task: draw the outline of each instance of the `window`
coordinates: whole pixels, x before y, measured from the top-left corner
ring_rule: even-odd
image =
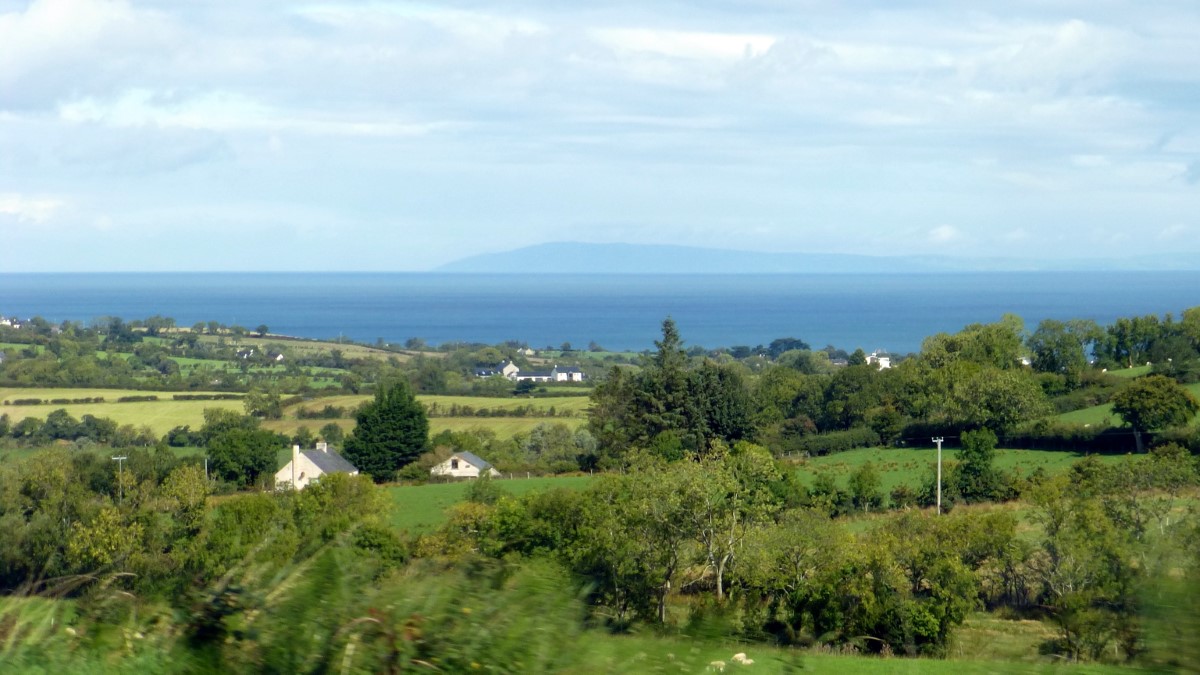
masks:
[[[458,470],[459,468],[459,460],[457,459],[451,459],[451,469],[454,470]]]

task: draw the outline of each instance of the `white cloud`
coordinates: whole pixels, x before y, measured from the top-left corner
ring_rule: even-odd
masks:
[[[176,36],[169,22],[158,12],[135,9],[127,0],[34,0],[22,11],[0,13],[0,106],[7,104],[22,107],[38,101],[51,100],[61,91],[87,89],[114,77],[115,71],[137,68],[139,50],[172,44]]]
[[[1032,234],[1093,242],[1089,254],[1124,253],[1095,232],[1122,232],[1133,221],[1150,233],[1167,233],[1200,209],[1200,133],[1193,91],[1200,83],[1200,15],[1176,2],[1134,7],[1125,3],[871,3],[585,3],[368,0],[241,1],[99,0],[0,0],[0,176],[7,222],[90,223],[136,243],[140,233],[153,232],[164,245],[212,220],[245,230],[255,222],[308,223],[333,237],[352,223],[366,239],[436,230],[439,250],[491,245],[490,232],[521,233],[524,244],[582,231],[595,238],[724,245],[754,238],[762,223],[779,223],[777,247],[853,251],[856,241],[877,239],[883,222],[898,233],[893,253],[915,252],[934,243],[969,255],[1025,254]],[[1128,241],[1168,250],[1185,244],[1152,236]],[[32,206],[55,195],[71,195],[68,206]],[[210,205],[230,205],[231,215],[203,211]],[[53,250],[49,236],[33,249]]]
[[[115,127],[150,127],[221,131],[294,131],[303,133],[358,136],[409,136],[425,134],[455,126],[448,122],[406,123],[383,116],[358,116],[344,113],[334,114],[274,108],[256,99],[239,93],[219,91],[184,97],[173,93],[157,94],[148,90],[134,89],[112,100],[98,100],[90,97],[71,101],[59,106],[59,118],[70,123],[99,123]]]
[[[941,225],[931,229],[928,233],[928,238],[930,242],[937,244],[943,244],[952,242],[961,238],[961,232],[953,226],[947,225]]]
[[[0,193],[0,215],[14,217],[18,222],[33,223],[43,223],[49,220],[60,210],[64,203],[60,198],[41,196],[30,196],[14,193]]]
[[[743,34],[685,31],[642,28],[603,28],[593,30],[589,33],[597,42],[619,51],[651,53],[669,57],[690,59],[735,60],[761,56],[775,44],[776,37],[764,34]]]

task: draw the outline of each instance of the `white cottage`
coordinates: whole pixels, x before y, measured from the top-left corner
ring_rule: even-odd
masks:
[[[891,368],[891,358],[889,354],[880,350],[876,350],[870,354],[866,355],[866,363],[870,365],[876,365],[880,370]]]
[[[482,473],[494,477],[501,475],[486,461],[471,452],[463,451],[454,453],[446,460],[432,468],[430,472],[432,476],[463,478],[478,478]]]
[[[327,443],[321,442],[312,450],[302,451],[299,445],[293,445],[292,460],[275,474],[277,488],[282,489],[290,488],[298,490],[317,480],[323,475],[333,473],[345,473],[356,476],[360,471],[339,454],[329,448]]]

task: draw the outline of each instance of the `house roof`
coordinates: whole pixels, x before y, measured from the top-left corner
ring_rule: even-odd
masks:
[[[485,470],[491,468],[491,464],[474,454],[468,451],[461,451],[453,454],[452,457],[456,457],[472,465],[481,470]]]
[[[353,465],[339,454],[332,450],[325,451],[317,450],[308,450],[301,453],[320,469],[324,474],[341,472],[348,473],[358,472],[358,468]]]
[[[582,371],[579,367],[571,366],[565,367],[556,367],[557,372],[570,373],[581,373]]]

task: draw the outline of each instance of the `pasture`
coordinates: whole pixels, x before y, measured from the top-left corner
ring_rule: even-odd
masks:
[[[1131,368],[1119,368],[1106,371],[1108,375],[1125,379],[1130,379],[1144,375],[1150,374],[1152,370],[1152,366],[1148,365],[1144,365]]]
[[[108,389],[20,388],[1,388],[0,401],[37,398],[47,401],[58,399],[105,398],[104,402],[60,404],[46,403],[39,405],[0,405],[0,414],[7,414],[13,423],[28,417],[44,418],[51,412],[62,408],[77,419],[89,414],[99,418],[109,418],[121,425],[130,424],[138,427],[149,426],[156,435],[162,435],[176,426],[189,425],[194,429],[203,424],[203,409],[208,408],[220,408],[242,412],[245,406],[241,400],[206,400],[184,401],[171,400],[176,393],[193,395],[212,392],[162,392]],[[159,401],[117,403],[119,397],[158,395]]]
[[[452,406],[469,407],[475,410],[487,409],[492,410],[512,410],[524,407],[530,407],[539,412],[547,415],[552,407],[558,415],[567,412],[583,415],[589,406],[589,396],[526,397],[522,398],[434,395],[418,395],[417,399],[428,407],[434,404],[443,416]],[[300,410],[318,411],[327,406],[341,407],[350,411],[365,402],[374,400],[372,395],[338,395],[317,398],[292,405],[285,409],[285,416],[296,416]]]
[[[218,392],[165,392],[119,389],[75,388],[0,388],[0,414],[7,414],[14,423],[29,416],[44,419],[53,410],[63,409],[77,419],[87,414],[112,419],[122,425],[148,426],[159,436],[177,426],[188,426],[197,430],[203,423],[203,411],[207,408],[219,408],[242,412],[245,405],[239,400],[176,401],[171,398],[176,394],[210,394]],[[552,407],[560,416],[565,410],[574,416],[487,417],[483,416],[435,417],[430,419],[431,434],[444,430],[461,431],[487,428],[501,438],[529,432],[541,423],[561,423],[575,429],[585,424],[588,396],[535,398],[504,398],[437,396],[418,396],[423,403],[435,403],[446,413],[452,405],[468,406],[473,409],[509,410],[527,405],[547,415]],[[263,427],[292,436],[302,425],[314,432],[332,421],[348,433],[356,426],[352,417],[336,419],[294,419],[298,409],[319,410],[327,405],[345,408],[348,412],[374,397],[367,395],[339,395],[312,399],[285,408],[285,419],[265,421]],[[27,405],[2,404],[6,401],[37,398],[42,400],[94,398],[103,397],[104,402]],[[158,395],[159,401],[117,403],[118,397]]]
[[[472,417],[434,417],[429,420],[431,436],[446,430],[458,432],[480,429],[492,431],[498,438],[509,438],[517,434],[530,432],[540,424],[562,424],[576,430],[587,423],[583,417]],[[356,420],[349,418],[337,419],[310,419],[306,420],[290,419],[272,420],[262,423],[264,428],[291,436],[302,426],[306,427],[314,433],[329,423],[334,423],[347,433],[354,430]]]
[[[937,450],[932,448],[866,448],[802,460],[796,463],[797,470],[806,484],[811,485],[819,470],[832,471],[838,478],[839,485],[845,487],[849,475],[870,461],[880,476],[882,487],[885,494],[901,484],[917,489],[936,469]],[[996,468],[1026,476],[1039,468],[1051,475],[1067,470],[1085,456],[1076,452],[1020,449],[997,449],[995,463]],[[1100,461],[1107,463],[1126,461],[1127,455],[1098,455]],[[957,461],[957,449],[943,449],[943,462]]]
[[[397,529],[415,534],[430,531],[445,521],[447,508],[463,500],[470,482],[460,481],[422,485],[408,485],[390,486],[384,489],[391,503],[391,514],[390,523]],[[495,480],[508,493],[517,497],[531,492],[557,488],[580,489],[591,480],[591,476],[567,476],[563,477],[507,478]]]
[[[1113,413],[1111,404],[1104,404],[1057,415],[1057,420],[1073,424],[1099,426],[1105,424],[1106,419],[1109,425],[1119,425],[1123,422],[1120,417]],[[1200,383],[1191,383],[1183,386],[1195,396],[1200,397]],[[1194,424],[1197,418],[1193,417],[1192,423]]]
[[[328,355],[337,350],[347,359],[357,359],[370,358],[386,360],[393,357],[401,361],[411,358],[410,353],[392,351],[355,344],[330,341],[306,340],[268,334],[266,337],[253,337],[249,336],[235,337],[228,335],[200,335],[200,341],[214,343],[224,339],[229,344],[241,347],[261,347],[269,345],[278,345],[286,348],[294,354],[300,356]],[[429,356],[438,356],[437,352],[425,354]]]

